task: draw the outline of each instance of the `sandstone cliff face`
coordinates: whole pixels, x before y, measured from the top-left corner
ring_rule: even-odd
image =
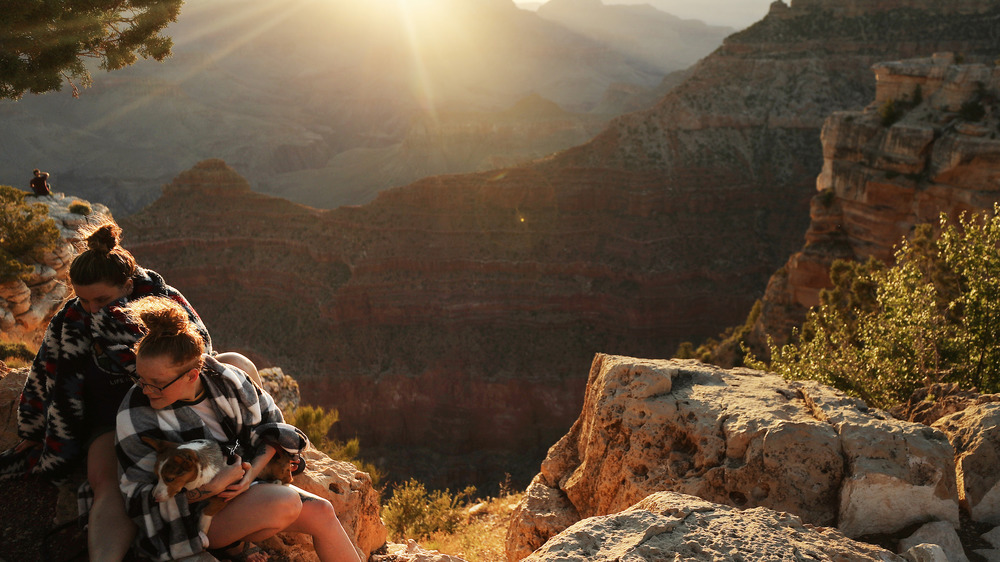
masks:
[[[1000,554],[1000,476],[995,469],[1000,450],[1000,395],[952,393],[947,414],[928,425],[901,421],[818,383],[790,380],[748,369],[725,370],[693,361],[654,360],[598,355],[591,370],[584,407],[572,429],[552,448],[511,519],[506,542],[508,560],[568,560],[660,559],[678,553],[686,560],[781,559],[760,549],[766,544],[802,541],[769,549],[781,552],[811,550],[816,559],[898,560],[892,553],[846,539],[843,535],[892,548],[906,560],[995,560]],[[748,516],[754,524],[737,523]]]
[[[792,326],[802,323],[806,309],[819,303],[819,291],[829,286],[829,267],[835,259],[865,260],[871,257],[888,262],[901,241],[919,223],[937,223],[942,212],[953,219],[963,212],[992,212],[994,203],[1000,201],[1000,140],[996,139],[1000,122],[1000,73],[994,66],[956,65],[953,54],[941,54],[927,58],[876,64],[874,70],[877,81],[876,100],[863,110],[837,112],[826,120],[822,133],[824,162],[815,186],[819,193],[812,200],[805,247],[793,254],[781,272],[771,278],[763,304],[763,312],[755,327],[756,340],[763,341],[765,333],[780,340],[787,336]],[[892,104],[898,121],[887,123],[888,104]]]
[[[68,197],[60,192],[50,197],[28,197],[25,201],[43,203],[59,230],[60,238],[53,250],[44,253],[38,263],[31,264],[35,270],[25,279],[0,283],[0,341],[22,342],[35,347],[39,346],[48,322],[71,292],[69,284],[69,267],[76,252],[73,245],[81,241],[80,230],[89,224],[95,224],[111,216],[107,208],[101,204],[92,204],[74,197]],[[70,212],[68,207],[77,201],[91,206],[91,214],[85,215]]]
[[[831,112],[862,107],[875,96],[870,67],[875,63],[954,49],[963,51],[970,61],[991,57],[995,24],[975,12],[997,13],[1000,8],[988,2],[964,4],[942,3],[930,10],[916,3],[887,4],[835,2],[774,3],[770,14],[758,23],[727,38],[723,46],[693,68],[689,77],[665,96],[655,108],[620,117],[590,143],[568,150],[539,166],[554,169],[581,167],[657,171],[657,184],[649,189],[668,200],[694,190],[712,192],[722,201],[709,212],[731,217],[724,231],[730,238],[721,248],[712,247],[714,278],[726,280],[727,292],[746,313],[754,300],[764,295],[767,280],[729,266],[752,251],[757,263],[773,264],[776,271],[801,244],[801,237],[809,225],[809,200],[824,159],[820,138],[821,125]],[[823,276],[805,260],[796,275]],[[680,267],[698,272],[699,260],[692,253]],[[794,324],[794,318],[776,318],[768,328]],[[767,299],[792,299],[774,288],[767,291]],[[722,319],[707,308],[701,318]],[[824,219],[834,212],[812,206]],[[707,222],[697,232],[716,234]],[[743,245],[746,239],[758,242],[754,249]],[[679,289],[673,295],[684,298]]]

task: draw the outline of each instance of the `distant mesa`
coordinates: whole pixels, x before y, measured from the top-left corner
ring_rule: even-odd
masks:
[[[172,183],[164,186],[164,195],[179,195],[192,190],[204,190],[223,191],[232,193],[251,192],[251,187],[249,182],[221,159],[214,158],[201,161],[194,165],[191,169],[181,172]]]

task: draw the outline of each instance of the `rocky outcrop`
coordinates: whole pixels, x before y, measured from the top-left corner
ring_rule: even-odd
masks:
[[[263,388],[273,397],[275,403],[282,411],[286,417],[289,417],[300,404],[300,393],[298,384],[296,380],[290,376],[286,375],[280,367],[272,367],[258,370],[263,384]]]
[[[73,246],[81,241],[80,231],[89,224],[95,224],[111,216],[106,206],[98,203],[90,203],[62,193],[56,193],[52,196],[41,197],[29,196],[24,201],[44,205],[59,231],[60,237],[54,249],[44,252],[37,262],[29,263],[34,269],[26,278],[0,283],[0,341],[22,342],[35,347],[40,344],[46,325],[70,293],[69,278],[69,267],[76,252]],[[73,204],[89,207],[89,214],[82,214],[69,210]]]
[[[809,525],[797,516],[761,507],[743,510],[713,503],[694,497],[672,492],[657,492],[618,513],[590,518],[575,524],[552,539],[524,560],[530,562],[580,560],[597,561],[638,560],[675,560],[717,562],[740,560],[766,561],[791,559],[802,560],[858,560],[904,562],[902,558],[887,550],[850,539],[834,529]]]
[[[334,460],[311,446],[303,454],[306,464],[306,469],[302,474],[295,476],[294,485],[306,491],[328,499],[333,506],[346,532],[359,552],[360,557],[363,561],[385,544],[388,533],[380,518],[380,493],[373,486],[369,475],[356,469],[351,463]],[[272,544],[281,540],[280,536],[272,540]]]
[[[592,365],[583,411],[569,432],[552,448],[512,520],[507,536],[507,559],[516,561],[539,547],[557,531],[580,519],[617,513],[657,491],[670,491],[697,496],[707,501],[745,509],[760,507],[791,513],[810,525],[835,526],[848,537],[893,533],[919,522],[941,520],[956,528],[960,523],[953,450],[943,432],[918,424],[896,420],[834,390],[810,381],[787,382],[778,376],[745,369],[723,370],[692,361],[657,361],[598,355]]]
[[[966,409],[937,420],[933,426],[947,435],[956,452],[956,470],[959,496],[963,509],[968,512],[974,521],[1000,525],[1000,476],[996,469],[1000,460],[1000,403],[975,404]]]
[[[949,52],[927,58],[875,64],[874,70],[877,81],[875,101],[862,110],[837,112],[827,119],[822,132],[824,164],[816,183],[818,194],[813,198],[805,244],[769,282],[762,313],[753,329],[758,347],[767,334],[779,342],[788,336],[791,327],[801,323],[808,308],[819,303],[819,291],[830,286],[829,267],[836,258],[863,261],[870,257],[889,262],[902,239],[919,223],[936,223],[942,213],[954,219],[962,212],[990,212],[1000,199],[1000,140],[996,139],[1000,116],[1000,73],[994,67],[978,64],[959,65]]]

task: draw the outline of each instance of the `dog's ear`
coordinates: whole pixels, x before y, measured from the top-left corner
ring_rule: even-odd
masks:
[[[193,469],[196,464],[196,455],[191,451],[182,449],[177,451],[171,456],[171,461],[182,471],[189,471]]]
[[[162,451],[168,444],[168,442],[147,436],[142,436],[141,440],[152,447],[158,452]]]

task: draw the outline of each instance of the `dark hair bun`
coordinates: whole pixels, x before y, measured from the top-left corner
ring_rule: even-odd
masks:
[[[94,250],[103,253],[110,253],[118,244],[122,230],[117,224],[109,222],[101,225],[87,237],[87,243],[88,249]]]
[[[168,298],[150,296],[131,302],[126,308],[128,314],[144,328],[145,333],[135,344],[136,354],[151,357],[165,355],[171,357],[172,361],[178,365],[193,360],[201,355],[205,348],[205,341],[195,325],[190,321],[187,311],[178,303]]]

